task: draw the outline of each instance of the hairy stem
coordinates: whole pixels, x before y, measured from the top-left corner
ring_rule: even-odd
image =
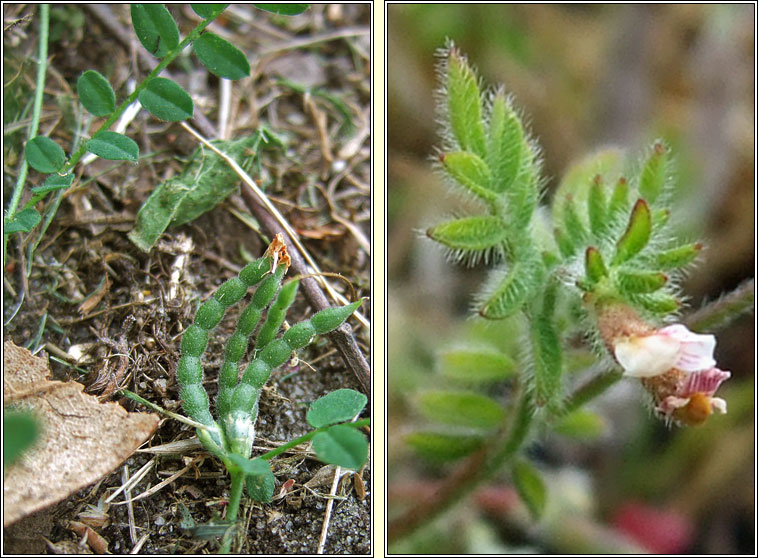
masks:
[[[686,325],[695,331],[712,331],[724,328],[735,319],[754,309],[754,278],[744,282],[733,291],[710,303],[699,310],[693,313],[684,320]]]

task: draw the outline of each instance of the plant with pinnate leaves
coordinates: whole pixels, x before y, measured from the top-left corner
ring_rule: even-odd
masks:
[[[306,346],[318,335],[327,333],[337,328],[361,306],[362,300],[340,307],[327,308],[318,312],[309,319],[293,325],[277,338],[288,309],[295,299],[299,281],[293,280],[281,286],[291,261],[281,236],[277,235],[264,256],[246,265],[238,274],[221,285],[212,296],[198,307],[193,323],[184,331],[181,341],[181,357],[177,365],[177,377],[183,409],[196,427],[198,436],[204,447],[224,464],[231,476],[231,493],[225,521],[213,524],[229,527],[222,544],[222,553],[229,550],[244,486],[250,498],[260,502],[270,502],[274,491],[275,479],[268,461],[288,449],[311,440],[316,456],[324,462],[359,471],[368,459],[368,441],[357,429],[369,425],[369,419],[352,421],[368,403],[366,395],[350,389],[339,389],[324,396],[310,404],[306,419],[314,430],[261,456],[251,459],[260,394],[273,370],[288,362],[296,351]],[[218,392],[215,403],[216,419],[211,412],[210,399],[202,383],[204,375],[201,358],[207,346],[210,332],[218,325],[228,308],[240,301],[250,288],[256,286],[250,302],[240,313],[236,329],[227,342],[223,363],[218,378]],[[240,376],[240,363],[257,328],[257,333],[250,361]],[[155,406],[127,391],[128,396],[144,404]]]
[[[654,414],[669,424],[698,425],[715,412],[726,413],[726,402],[713,394],[730,374],[715,367],[713,335],[696,334],[679,324],[662,327],[683,305],[679,284],[685,269],[695,261],[703,245],[681,239],[670,223],[672,180],[670,152],[663,142],[655,141],[638,164],[624,159],[620,150],[599,151],[568,170],[548,206],[541,205],[543,179],[540,170],[540,151],[503,87],[483,92],[479,79],[461,52],[451,44],[440,52],[438,103],[444,138],[439,157],[439,170],[452,188],[472,200],[475,210],[427,228],[426,236],[443,247],[451,260],[472,265],[483,261],[496,264],[475,299],[474,310],[483,319],[502,321],[504,334],[495,345],[463,340],[440,354],[440,370],[455,389],[431,389],[415,397],[416,408],[431,426],[407,435],[406,440],[422,457],[435,461],[454,461],[476,454],[438,492],[389,524],[390,539],[398,538],[438,514],[508,464],[515,486],[535,517],[541,516],[548,495],[537,469],[522,452],[535,427],[575,436],[590,436],[602,430],[602,418],[580,407],[623,376],[638,378],[649,397]],[[611,369],[583,385],[570,388],[579,371],[588,365],[587,358],[578,359],[568,347],[585,337],[600,365]],[[752,295],[744,288],[736,299],[724,299],[720,311],[732,317],[751,308]],[[506,396],[493,397],[490,387],[500,381],[509,387],[495,391]]]
[[[140,149],[135,141],[111,128],[135,101],[160,120],[171,122],[187,120],[193,116],[194,104],[190,95],[175,81],[158,76],[189,44],[200,62],[209,71],[220,78],[237,80],[250,75],[250,65],[244,53],[225,39],[205,30],[229,4],[191,4],[193,11],[202,19],[183,40],[173,17],[163,4],[134,4],[130,7],[132,26],[141,44],[160,61],[120,104],[116,104],[116,93],[106,78],[95,70],[87,70],[77,80],[76,88],[81,105],[93,116],[106,118],[90,139],[73,146],[71,155],[67,156],[62,147],[49,137],[36,135],[42,99],[47,53],[47,25],[49,9],[47,5],[40,5],[42,20],[40,34],[39,67],[33,121],[29,139],[25,145],[24,162],[39,172],[49,175],[40,185],[31,188],[32,195],[23,207],[19,207],[26,175],[26,166],[22,169],[4,218],[4,255],[8,235],[18,232],[29,233],[43,220],[36,206],[51,193],[67,189],[73,185],[75,167],[88,152],[106,160],[138,162]],[[259,9],[285,15],[295,15],[307,10],[308,4],[258,4]],[[51,220],[57,207],[54,203],[46,220]],[[216,205],[206,203],[205,212]],[[137,242],[145,250],[149,245]],[[216,204],[224,198],[216,196]],[[177,205],[180,200],[170,200]]]

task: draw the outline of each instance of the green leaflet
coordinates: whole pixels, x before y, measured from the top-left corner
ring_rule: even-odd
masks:
[[[533,518],[536,520],[540,518],[544,510],[547,498],[547,491],[544,483],[537,469],[530,463],[524,460],[519,460],[514,466],[512,471],[514,483],[521,498],[528,507]]]
[[[495,201],[496,197],[495,193],[490,190],[491,176],[490,170],[485,162],[479,157],[473,153],[465,151],[457,151],[444,154],[441,157],[441,162],[449,174],[459,183],[472,193],[484,201],[491,203]]]
[[[496,95],[493,102],[491,112],[487,160],[493,173],[492,189],[498,192],[506,192],[516,178],[522,163],[522,159],[527,155],[526,151],[529,147],[525,140],[523,128],[520,120],[506,98],[504,93],[501,89]]]
[[[483,215],[461,218],[436,225],[427,229],[427,234],[430,238],[452,250],[470,252],[480,252],[500,246],[505,239],[506,227],[499,217]]]
[[[515,363],[507,354],[490,349],[458,349],[443,352],[440,356],[442,371],[443,375],[449,378],[470,383],[494,382],[509,378],[514,374]]]
[[[447,52],[447,75],[446,92],[448,99],[448,114],[452,132],[462,150],[470,151],[481,157],[485,157],[485,137],[482,117],[481,94],[476,76],[463,55],[453,47]]]
[[[656,142],[648,158],[645,163],[640,177],[639,190],[643,198],[650,204],[654,204],[666,186],[668,160],[666,147],[661,142]]]
[[[538,288],[542,286],[543,270],[541,262],[534,258],[526,257],[515,262],[500,281],[479,310],[481,316],[488,319],[503,319],[520,310],[532,297]]]
[[[416,451],[422,457],[431,461],[450,461],[462,458],[482,447],[484,439],[480,436],[431,432],[413,432],[404,437],[404,441]]]
[[[115,93],[106,78],[98,72],[94,70],[86,70],[79,78],[77,82],[77,90],[81,103],[87,111],[96,116],[106,116],[112,113],[115,109]]]
[[[351,389],[338,389],[318,399],[311,404],[307,413],[306,419],[311,426],[316,428],[350,420],[363,410],[367,402],[366,395]]]
[[[318,458],[327,463],[358,471],[367,462],[369,447],[368,441],[362,433],[351,427],[341,424],[337,424],[324,431],[314,435],[312,447]]]
[[[144,252],[148,252],[168,226],[184,224],[211,210],[237,188],[238,177],[234,171],[222,158],[203,146],[199,146],[190,157],[190,161],[182,173],[160,184],[143,204],[138,213],[134,228],[128,235],[134,244]],[[218,148],[239,162],[257,150],[261,137],[258,132],[250,136],[236,140],[224,141],[220,140],[212,142]]]
[[[505,411],[498,403],[486,396],[470,392],[446,391],[430,391],[419,395],[419,410],[428,419],[446,424],[476,428],[495,428],[501,423],[505,415]]]

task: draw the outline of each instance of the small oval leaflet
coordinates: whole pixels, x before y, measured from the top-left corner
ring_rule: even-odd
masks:
[[[171,50],[177,47],[179,43],[179,31],[168,9],[161,4],[135,4],[130,7],[132,22],[136,34],[140,42],[150,53],[159,58],[163,57]]]
[[[139,157],[139,147],[132,139],[122,134],[111,131],[102,131],[86,143],[87,150],[104,159],[111,160],[126,160],[136,162]]]
[[[367,402],[366,395],[351,389],[338,389],[318,399],[312,403],[308,411],[306,418],[309,424],[315,428],[317,428],[350,420],[358,414],[365,406]]]
[[[65,160],[65,154],[62,148],[52,140],[44,136],[38,136],[28,141],[25,147],[25,158],[28,164],[37,171],[48,174],[59,171],[63,167]]]
[[[324,462],[355,470],[359,470],[366,463],[368,451],[368,442],[364,435],[355,429],[345,425],[336,425],[323,432],[319,432],[313,439],[313,449],[317,456]]]
[[[115,93],[106,78],[98,72],[94,70],[86,70],[79,78],[77,82],[77,90],[81,103],[87,111],[96,116],[106,116],[112,113],[115,108]]]
[[[250,75],[250,65],[244,53],[224,39],[212,33],[204,33],[193,42],[193,51],[201,62],[210,72],[219,77],[234,80],[240,79]]]
[[[138,96],[140,103],[152,114],[162,120],[175,122],[190,119],[193,115],[194,107],[192,99],[184,89],[170,79],[157,77],[152,79]]]

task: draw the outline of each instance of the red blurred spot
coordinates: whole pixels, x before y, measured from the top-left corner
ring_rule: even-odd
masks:
[[[639,503],[628,503],[618,509],[613,520],[615,527],[632,538],[653,553],[664,554],[678,554],[686,552],[693,542],[694,528],[690,520],[680,514],[673,511],[658,509]]]

